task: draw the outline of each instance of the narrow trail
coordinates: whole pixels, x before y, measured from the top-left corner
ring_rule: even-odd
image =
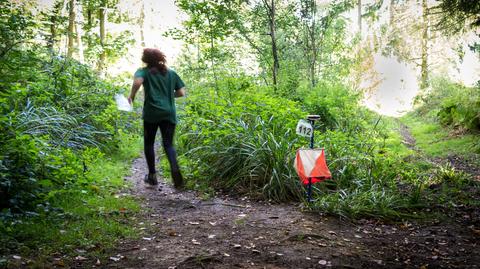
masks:
[[[397,121],[398,127],[398,131],[403,139],[402,143],[408,148],[415,151],[425,160],[431,163],[436,165],[440,165],[448,163],[454,168],[459,171],[469,174],[477,180],[480,180],[480,160],[473,161],[465,159],[464,157],[453,154],[450,154],[444,158],[437,157],[433,158],[428,157],[423,154],[421,150],[417,147],[415,139],[411,133],[409,127],[398,120]],[[477,164],[473,163],[476,162]]]
[[[409,129],[408,126],[407,126],[398,120],[396,120],[399,126],[398,130],[403,139],[402,143],[408,148],[413,150],[418,151],[418,149],[416,146],[416,141]]]
[[[254,202],[244,198],[236,199],[223,196],[204,201],[193,191],[177,191],[160,179],[161,192],[156,188],[147,188],[142,181],[145,169],[145,162],[142,157],[133,162],[132,174],[127,180],[132,182],[134,186],[133,193],[141,199],[143,209],[136,226],[141,239],[122,241],[109,260],[102,264],[101,268],[284,268],[419,268],[424,265],[428,268],[478,268],[480,261],[478,230],[468,228],[464,222],[444,224],[434,220],[430,224],[421,226],[405,222],[400,224],[387,224],[372,220],[361,219],[356,223],[342,221],[334,217],[302,212],[299,206],[292,204],[270,204],[266,202]]]

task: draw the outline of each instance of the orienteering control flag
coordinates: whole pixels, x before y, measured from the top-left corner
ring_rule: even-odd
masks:
[[[296,171],[304,185],[309,184],[309,178],[311,178],[311,183],[321,182],[323,180],[331,178],[331,174],[327,166],[325,156],[324,149],[299,149],[297,151],[294,163]]]

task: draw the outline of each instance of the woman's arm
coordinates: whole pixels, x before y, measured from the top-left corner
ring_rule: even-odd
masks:
[[[128,98],[128,102],[132,105],[135,98],[136,94],[138,91],[140,87],[143,83],[144,79],[141,77],[135,77],[132,84],[131,91],[131,92]]]
[[[185,87],[183,87],[175,91],[175,96],[176,98],[185,96]]]

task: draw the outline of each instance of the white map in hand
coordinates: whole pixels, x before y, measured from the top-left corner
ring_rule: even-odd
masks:
[[[127,99],[124,95],[120,94],[116,94],[115,96],[115,100],[117,105],[117,108],[122,111],[125,111],[130,112],[133,110],[132,105],[130,105]]]

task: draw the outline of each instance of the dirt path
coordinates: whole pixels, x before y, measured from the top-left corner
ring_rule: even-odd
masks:
[[[133,162],[132,175],[128,180],[134,183],[134,193],[143,199],[144,213],[138,221],[137,227],[142,239],[122,242],[109,261],[103,261],[100,267],[117,268],[327,268],[476,268],[480,265],[479,232],[474,224],[467,224],[463,221],[446,224],[436,221],[422,226],[409,223],[397,224],[385,224],[375,221],[361,220],[357,223],[343,222],[337,218],[308,213],[302,213],[298,205],[292,204],[273,205],[266,203],[252,202],[247,199],[233,199],[226,197],[219,197],[203,202],[196,193],[191,191],[177,192],[168,184],[161,182],[162,191],[146,188],[142,182],[145,166],[144,159],[138,159]]]
[[[433,158],[429,158],[420,153],[423,153],[416,145],[416,141],[410,131],[409,127],[397,120],[398,126],[398,130],[403,139],[402,143],[408,148],[417,152],[426,160],[437,165],[443,165],[446,163],[448,163],[458,171],[461,171],[466,173],[472,175],[474,179],[480,180],[480,160],[470,160],[458,155],[451,154],[444,158],[438,158],[440,157]]]

